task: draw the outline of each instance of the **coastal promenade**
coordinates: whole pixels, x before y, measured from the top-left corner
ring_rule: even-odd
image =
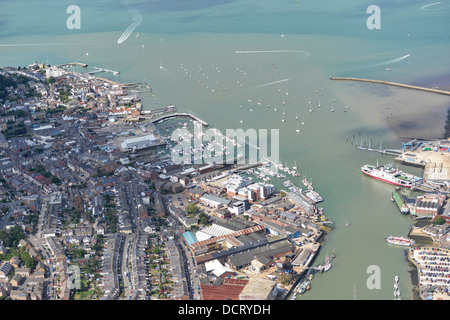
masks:
[[[409,85],[398,83],[386,81],[369,79],[350,77],[339,77],[331,76],[330,79],[333,80],[340,80],[355,81],[371,83],[382,84],[400,87],[417,90],[435,93],[439,94],[450,95],[450,91],[448,91],[436,89],[427,88],[418,86]]]

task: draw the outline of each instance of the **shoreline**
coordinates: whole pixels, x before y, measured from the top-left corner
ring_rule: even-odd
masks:
[[[390,142],[398,146],[405,137],[412,137],[424,139],[443,139],[445,134],[445,125],[447,118],[447,113],[450,106],[450,97],[445,95],[393,86],[351,81],[336,81],[336,90],[344,93],[341,100],[354,104],[359,103],[365,107],[356,110],[364,119],[378,127],[385,127],[393,133]],[[424,300],[420,295],[419,270],[410,260],[409,251],[406,251],[405,260],[412,286],[411,291],[413,300]],[[446,76],[437,76],[414,82],[414,85],[435,88],[450,88],[450,78]],[[413,228],[415,224],[414,221],[410,221]]]
[[[413,300],[422,300],[420,296],[419,287],[419,283],[418,270],[416,265],[411,261],[409,253],[409,250],[405,250],[405,259],[410,270],[408,270],[409,275],[413,286],[412,291]]]

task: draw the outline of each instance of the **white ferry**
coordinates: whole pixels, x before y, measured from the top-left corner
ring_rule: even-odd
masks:
[[[379,166],[377,163],[377,166],[371,165],[365,165],[361,167],[361,171],[365,174],[376,179],[392,184],[409,188],[420,182],[421,178],[408,173],[406,173],[394,168],[390,165],[383,165]]]
[[[310,199],[315,203],[317,203],[323,201],[323,199],[317,192],[313,191],[310,191],[306,193],[306,196]]]
[[[411,246],[415,244],[414,240],[402,237],[388,236],[385,240],[389,243],[402,246]]]

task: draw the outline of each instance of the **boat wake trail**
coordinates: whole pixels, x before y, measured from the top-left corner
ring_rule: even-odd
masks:
[[[241,51],[235,51],[236,54],[250,54],[277,53],[300,53],[304,55],[303,58],[304,59],[309,58],[311,55],[311,53],[306,51],[294,50],[266,50],[254,51],[245,50]]]
[[[450,5],[443,5],[442,2],[434,2],[436,3],[431,3],[420,7],[420,10],[430,10],[428,11],[437,10],[442,10],[446,8],[450,7]]]
[[[160,60],[160,67],[159,65],[160,70],[161,70],[166,73],[170,74],[170,75],[175,77],[176,76],[173,72],[166,68],[162,66],[162,62]]]
[[[382,62],[364,66],[357,66],[343,70],[337,71],[340,72],[347,72],[345,73],[352,71],[368,69],[378,67],[385,67],[392,64],[400,62],[410,57],[411,55],[409,54],[407,54],[403,56],[398,58]],[[386,68],[386,70],[394,70],[391,68]]]
[[[262,88],[268,86],[269,86],[280,83],[286,82],[290,80],[289,78],[281,80],[280,80],[264,84],[251,88],[247,89],[248,90],[252,90]]]
[[[118,40],[117,43],[120,44],[122,43],[129,37],[136,27],[138,27],[142,22],[142,18],[140,14],[138,13],[133,13],[132,16],[133,19],[133,23],[126,29]]]
[[[375,67],[388,65],[399,62],[411,56],[408,54],[399,58],[394,59],[387,61],[375,64],[370,65],[365,67],[366,68],[370,68]]]

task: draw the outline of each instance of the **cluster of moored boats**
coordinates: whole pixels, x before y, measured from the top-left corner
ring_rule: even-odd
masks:
[[[204,160],[217,159],[217,157],[226,157],[233,153],[227,150],[228,146],[224,143],[213,140],[211,141],[207,141],[195,146],[190,146],[190,152],[193,161],[199,161]],[[198,132],[196,137],[190,132],[183,131],[178,127],[172,134],[172,139],[181,142],[185,140],[190,141],[193,137],[201,140],[204,133],[202,132]],[[222,134],[218,129],[214,133],[226,141],[230,141],[234,146],[240,147],[240,144],[234,139]],[[167,144],[167,148],[170,152],[173,148],[173,146],[168,139]],[[237,159],[243,158],[243,153],[239,152],[236,158]],[[187,127],[182,127],[185,129]]]
[[[297,294],[302,294],[311,289],[311,282],[314,277],[314,270],[318,270],[320,273],[325,272],[326,272],[331,269],[331,262],[335,257],[334,253],[333,255],[327,255],[327,257],[326,257],[323,265],[316,267],[310,267],[306,275],[303,280],[301,280],[293,290],[293,295],[291,296],[291,300],[295,300],[297,298]]]
[[[294,165],[291,169],[287,166],[287,162],[286,165],[281,164],[266,157],[263,158],[264,162],[262,162],[264,168],[271,168],[272,166],[276,169],[270,171],[278,173],[278,171],[282,171],[287,173],[295,177],[299,176],[299,173],[295,170],[297,170],[297,165],[295,159],[294,161]]]

